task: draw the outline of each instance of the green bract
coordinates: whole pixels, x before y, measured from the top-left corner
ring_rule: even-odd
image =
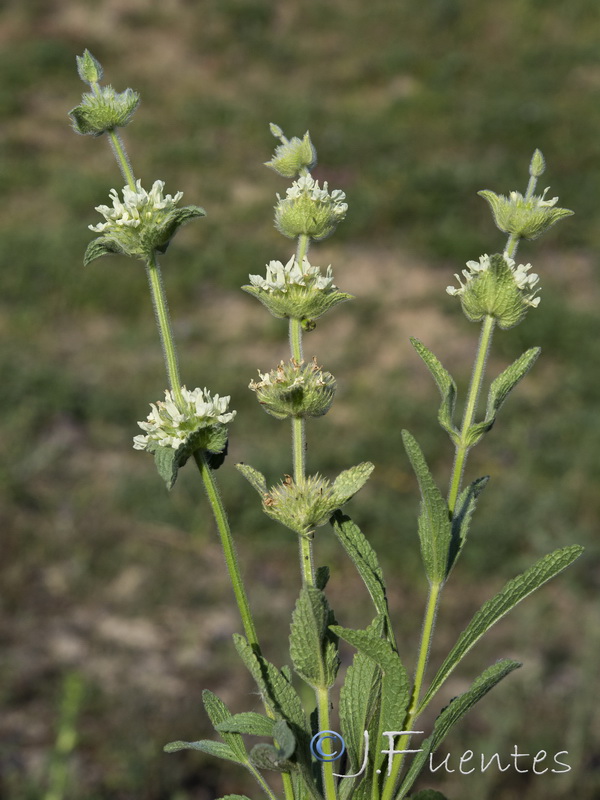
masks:
[[[326,524],[334,512],[354,496],[368,479],[375,466],[369,462],[364,462],[341,473],[333,483],[320,475],[308,476],[297,484],[289,475],[279,484],[267,491],[264,477],[260,472],[245,464],[236,464],[237,467],[262,497],[264,512],[300,535],[309,535],[315,528]]]
[[[544,190],[541,196],[524,197],[521,193],[514,191],[507,197],[488,190],[483,190],[477,193],[489,203],[497,227],[502,231],[512,235],[532,240],[537,238],[558,221],[573,214],[572,210],[555,207],[558,196],[548,200],[544,198],[549,187]]]
[[[259,372],[260,381],[250,381],[249,388],[255,391],[259,402],[267,412],[278,419],[284,419],[290,417],[317,417],[326,414],[332,404],[336,388],[335,378],[328,372],[323,372],[314,360],[307,364],[303,362],[299,363],[293,359],[287,363],[281,362],[276,369],[264,374]]]
[[[183,193],[178,191],[174,197],[169,194],[163,197],[164,181],[156,180],[150,192],[144,190],[139,179],[133,189],[129,186],[124,187],[122,193],[123,197],[122,202],[115,188],[110,191],[112,207],[101,205],[95,209],[105,217],[105,222],[89,226],[90,230],[103,234],[89,244],[84,257],[84,265],[103,255],[118,253],[146,260],[151,257],[153,251],[165,252],[172,238],[180,226],[191,219],[205,215],[205,211],[198,206],[175,207]]]
[[[140,102],[140,95],[128,87],[123,93],[117,93],[112,86],[100,87],[96,86],[93,92],[83,94],[81,104],[72,109],[69,113],[72,121],[72,127],[78,134],[98,136],[117,127],[127,126]]]
[[[91,85],[100,81],[103,75],[103,69],[101,65],[87,49],[84,52],[83,56],[76,56],[76,60],[78,73],[82,81]]]
[[[303,234],[314,240],[322,240],[331,234],[346,214],[348,206],[345,202],[345,193],[340,190],[334,190],[329,194],[327,181],[323,183],[323,188],[309,175],[303,175],[288,188],[284,200],[277,194],[278,202],[275,207],[275,225],[282,234],[289,238],[295,238]]]
[[[339,291],[334,284],[331,266],[322,274],[320,267],[311,265],[307,258],[303,259],[301,267],[293,255],[285,265],[278,261],[271,261],[267,266],[266,277],[255,275],[249,275],[251,285],[242,286],[243,290],[257,298],[275,317],[302,320],[314,320],[336,305],[352,298],[352,295]]]
[[[531,264],[515,266],[514,260],[500,254],[489,256],[485,254],[477,261],[466,262],[468,269],[461,271],[465,279],[464,285],[458,273],[456,277],[460,287],[447,286],[447,293],[460,297],[463,310],[469,321],[479,321],[489,315],[495,319],[500,327],[504,329],[511,328],[522,320],[530,307],[538,307],[540,300],[537,285],[540,278],[534,273],[529,273]]]
[[[316,151],[310,139],[308,130],[302,139],[293,136],[290,141],[284,136],[282,129],[272,123],[270,127],[271,133],[283,143],[276,148],[274,155],[270,161],[264,162],[266,166],[272,169],[284,177],[296,177],[305,171],[313,168],[316,163]]]

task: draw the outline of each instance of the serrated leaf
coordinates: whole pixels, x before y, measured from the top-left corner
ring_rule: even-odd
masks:
[[[171,490],[175,484],[180,466],[182,466],[177,457],[177,450],[171,447],[157,445],[153,452],[156,467],[160,476],[166,483],[167,489]]]
[[[331,517],[331,522],[334,532],[358,571],[371,597],[378,614],[386,621],[386,635],[393,640],[392,626],[389,614],[384,577],[375,552],[366,538],[354,522],[339,510]]]
[[[369,719],[369,712],[373,705],[374,699],[373,695],[379,685],[380,671],[375,661],[360,651],[354,655],[353,663],[347,669],[343,686],[340,691],[339,712],[342,735],[346,745],[350,765],[347,772],[351,774],[357,772],[363,764],[365,740],[364,735]]]
[[[254,712],[242,712],[229,717],[229,718],[214,727],[219,732],[243,734],[272,737],[275,724],[275,720]]]
[[[397,800],[404,798],[428,760],[430,754],[434,752],[454,725],[484,696],[500,681],[514,670],[522,665],[507,658],[491,666],[480,675],[473,683],[467,692],[455,698],[443,710],[435,721],[432,734],[422,743],[421,750],[414,758],[398,792],[395,796]]]
[[[542,558],[525,572],[507,582],[501,591],[483,605],[476,613],[439,669],[420,706],[419,713],[423,710],[447,678],[466,654],[492,626],[527,596],[567,567],[583,552],[583,547],[575,544],[555,551]]]
[[[491,384],[488,396],[485,418],[482,422],[472,425],[468,432],[467,441],[468,446],[472,446],[480,440],[484,433],[490,430],[494,424],[498,412],[510,392],[529,371],[537,359],[541,351],[540,347],[534,347],[524,353],[498,376]]]
[[[457,393],[457,389],[455,381],[434,354],[419,340],[415,338],[410,338],[411,343],[428,368],[438,387],[442,400],[438,413],[438,420],[442,428],[447,431],[454,443],[458,443],[460,434],[453,421]]]
[[[366,482],[370,476],[374,468],[373,464],[369,462],[364,462],[342,472],[335,480],[332,487],[333,492],[331,500],[340,505],[344,504],[358,492]]]
[[[231,713],[225,704],[219,697],[209,690],[203,690],[202,697],[204,706],[214,728],[218,730],[217,726],[221,723],[225,722],[232,718]],[[248,761],[248,756],[243,739],[238,733],[229,733],[218,731],[235,756],[238,763],[247,765]]]
[[[470,525],[471,518],[473,513],[479,496],[487,484],[490,476],[485,476],[474,481],[462,491],[456,504],[456,508],[451,521],[451,532],[452,538],[449,552],[447,573],[446,578],[450,574],[461,552],[467,537]]]
[[[87,247],[84,255],[83,264],[86,266],[96,259],[106,255],[123,254],[124,251],[111,239],[106,237],[98,237],[90,242]]]
[[[243,463],[239,463],[235,465],[238,470],[261,496],[261,499],[267,492],[266,481],[264,475],[249,465]]]
[[[176,752],[185,749],[189,749],[198,750],[218,758],[234,762],[245,766],[247,763],[247,758],[240,760],[229,745],[222,742],[207,740],[200,740],[195,742],[177,741],[172,742],[164,746],[163,750],[168,753]]]
[[[430,583],[439,585],[443,584],[447,574],[449,552],[451,543],[451,523],[447,504],[431,475],[420,447],[414,438],[408,431],[404,430],[402,434],[404,446],[418,481],[421,493],[422,501],[418,524],[421,551],[426,573]]]
[[[398,655],[387,641],[374,635],[368,631],[360,631],[343,628],[339,626],[332,626],[332,630],[339,636],[376,663],[382,672],[381,695],[381,702],[378,726],[377,741],[381,740],[382,732],[386,730],[401,730],[410,698],[410,687],[408,675]],[[383,759],[383,755],[378,752],[375,761],[376,768]]]
[[[332,640],[328,630],[330,610],[324,594],[319,589],[309,586],[303,586],[293,613],[290,638],[290,654],[295,670],[299,676],[314,688],[329,688],[334,683],[339,661],[336,654],[332,659],[329,646]]]

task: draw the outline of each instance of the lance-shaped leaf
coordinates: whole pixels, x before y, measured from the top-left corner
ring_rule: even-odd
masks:
[[[239,463],[235,465],[238,470],[261,496],[261,498],[266,494],[267,490],[266,481],[263,474],[249,465],[243,463]]]
[[[418,526],[422,556],[427,576],[430,583],[439,585],[443,584],[447,574],[449,552],[451,543],[451,522],[447,504],[431,475],[422,452],[416,441],[408,431],[404,430],[402,435],[405,448],[414,470],[419,484],[422,500]]]
[[[455,444],[459,442],[460,434],[453,421],[457,393],[457,389],[455,381],[434,354],[421,342],[415,338],[410,338],[411,343],[428,368],[438,387],[442,400],[438,413],[438,420],[443,429],[448,433]]]
[[[331,522],[336,536],[342,545],[358,571],[372,599],[378,614],[386,621],[386,634],[388,638],[393,637],[391,622],[389,614],[384,577],[375,552],[365,536],[358,527],[349,517],[338,511],[333,515]]]
[[[485,418],[482,422],[472,425],[468,433],[467,442],[469,446],[476,444],[486,432],[492,428],[499,410],[510,392],[529,371],[537,359],[541,351],[540,347],[534,347],[524,353],[498,376],[491,384],[488,396]]]
[[[471,518],[473,513],[479,496],[487,484],[489,477],[485,476],[474,481],[462,491],[456,504],[456,508],[451,521],[451,532],[452,536],[449,553],[448,564],[447,577],[453,568],[461,552],[467,537],[470,525]]]
[[[198,750],[218,758],[231,761],[246,766],[246,761],[240,761],[240,760],[230,746],[222,742],[207,740],[200,740],[195,742],[181,741],[175,741],[167,744],[163,747],[164,752],[171,753],[186,749]]]
[[[86,266],[96,259],[105,255],[126,254],[126,251],[118,245],[118,243],[111,239],[106,237],[98,237],[90,242],[85,251],[83,263]]]
[[[584,552],[580,545],[572,545],[555,551],[542,558],[525,572],[506,583],[502,590],[480,608],[464,631],[438,671],[419,708],[419,714],[421,712],[464,656],[493,625],[527,596],[567,567]]]
[[[254,712],[243,712],[232,716],[227,719],[216,726],[216,730],[220,732],[233,733],[272,737],[276,720]]]
[[[452,700],[449,705],[445,707],[436,720],[432,734],[422,743],[421,750],[414,758],[398,792],[395,796],[396,800],[404,798],[428,760],[430,754],[434,752],[454,725],[484,696],[500,681],[514,670],[521,666],[520,662],[504,659],[491,666],[476,679],[468,691]]]
[[[204,706],[213,726],[220,734],[225,742],[231,749],[240,763],[248,765],[248,756],[242,736],[236,733],[227,733],[219,731],[217,726],[222,723],[232,718],[231,713],[225,704],[219,697],[209,690],[204,690],[202,696]]]
[[[389,643],[384,639],[380,638],[369,631],[360,631],[344,628],[340,626],[332,626],[332,631],[373,661],[382,670],[381,698],[380,711],[378,723],[377,739],[379,743],[383,731],[396,730],[401,730],[410,698],[410,687],[407,672],[398,655]],[[383,754],[378,752],[374,763],[376,769],[383,760]]]
[[[364,760],[365,739],[364,733],[370,721],[370,713],[375,708],[377,692],[380,688],[380,678],[381,672],[376,662],[360,651],[354,655],[353,663],[347,669],[343,685],[340,691],[339,712],[342,733],[349,759],[349,774],[357,773]],[[370,634],[380,638],[384,625],[384,619],[379,615],[367,629]]]
[[[329,605],[323,592],[314,587],[303,586],[293,613],[290,638],[290,654],[295,670],[299,676],[314,688],[327,689],[333,685],[339,665],[335,641],[327,626],[331,622]]]
[[[364,462],[340,473],[333,483],[332,501],[339,506],[343,505],[355,495],[363,486],[370,476],[374,468],[373,464],[369,462]]]

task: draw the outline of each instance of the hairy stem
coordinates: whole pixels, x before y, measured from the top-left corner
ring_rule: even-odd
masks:
[[[329,705],[329,690],[326,688],[320,688],[316,690],[317,696],[317,703],[319,723],[319,731],[326,731],[330,729]],[[322,767],[323,781],[325,800],[336,800],[336,787],[335,778],[333,772],[333,761],[322,761]],[[329,747],[328,743],[324,745],[326,752]]]
[[[110,144],[120,169],[124,178],[131,189],[135,192],[135,179],[123,142],[119,134],[113,129],[108,131]]]

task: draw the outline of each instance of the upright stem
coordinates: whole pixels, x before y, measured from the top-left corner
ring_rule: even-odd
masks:
[[[146,265],[151,294],[165,362],[169,385],[178,405],[183,403],[177,357],[164,288],[159,264],[154,250]]]
[[[319,724],[319,731],[326,731],[330,729],[329,712],[329,690],[325,688],[316,689]],[[323,781],[325,800],[337,800],[335,778],[333,772],[333,762],[322,761],[322,767]]]
[[[135,192],[135,178],[121,138],[117,132],[113,129],[108,131],[109,140],[122,174],[130,188]]]

